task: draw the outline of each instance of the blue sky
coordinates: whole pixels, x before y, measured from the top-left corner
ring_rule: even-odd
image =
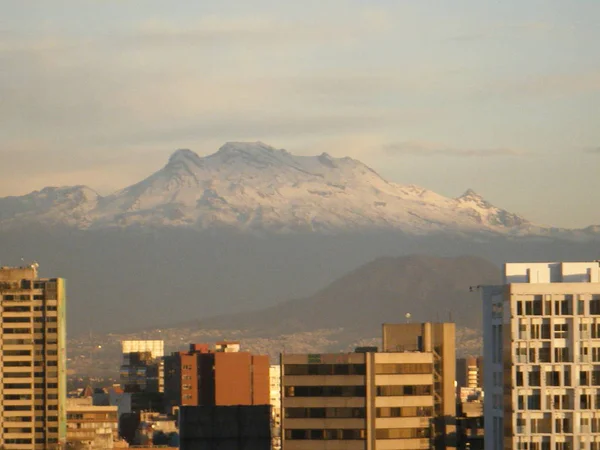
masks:
[[[50,185],[86,184],[104,194],[126,186],[160,168],[176,148],[190,148],[202,155],[211,153],[228,140],[258,140],[300,154],[327,153],[358,158],[394,182],[420,185],[447,196],[456,196],[471,187],[491,202],[542,224],[575,227],[600,223],[600,209],[594,194],[600,190],[600,57],[600,1],[554,1],[327,1],[282,2],[278,1],[85,1],[17,2],[0,0],[0,196],[21,194]]]

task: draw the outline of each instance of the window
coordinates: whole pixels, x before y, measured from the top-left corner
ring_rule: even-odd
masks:
[[[579,405],[580,409],[591,409],[592,407],[592,400],[591,395],[585,394],[581,394],[580,397],[580,403]]]
[[[569,360],[569,354],[568,350],[570,350],[566,347],[562,347],[564,348],[555,348],[554,351],[554,358],[555,356],[554,362],[568,362]]]
[[[540,410],[541,408],[541,398],[539,392],[527,396],[527,409],[530,410]]]
[[[519,370],[517,370],[516,375],[516,385],[519,386],[523,386],[523,372],[522,372]],[[494,373],[494,378],[495,380],[496,373]],[[496,385],[496,383],[493,384]]]
[[[568,325],[565,323],[561,324],[555,324],[554,327],[554,338],[557,339],[561,338],[562,339],[567,338],[568,334]]]
[[[569,433],[571,432],[569,419],[565,418],[559,418],[555,419],[555,432],[558,433]]]
[[[592,315],[600,315],[600,299],[595,298],[591,300],[590,299],[589,306],[590,311],[589,314]]]
[[[528,376],[529,386],[540,386],[541,382],[540,371],[532,371],[528,373]]]

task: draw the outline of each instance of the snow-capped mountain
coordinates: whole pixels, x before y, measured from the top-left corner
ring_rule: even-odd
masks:
[[[425,234],[436,231],[479,232],[519,235],[547,235],[550,229],[535,226],[522,217],[491,205],[470,189],[458,198],[448,198],[417,186],[396,184],[385,180],[374,171],[359,161],[349,158],[334,158],[325,153],[318,156],[297,156],[261,143],[243,143],[232,142],[224,145],[214,154],[202,158],[190,150],[178,150],[171,155],[166,166],[142,181],[104,198],[85,186],[46,188],[21,197],[0,198],[0,225],[4,228],[28,223],[59,224],[83,228],[141,226],[146,227],[188,227],[200,229],[224,227],[247,231],[272,231],[283,232],[306,231],[329,232],[370,229],[397,229],[408,233]]]

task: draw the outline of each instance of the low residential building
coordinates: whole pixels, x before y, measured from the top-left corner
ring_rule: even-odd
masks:
[[[94,406],[91,397],[85,398],[71,398],[67,399],[67,448],[93,450],[97,450],[112,449],[115,441],[119,440],[118,429],[117,406]]]

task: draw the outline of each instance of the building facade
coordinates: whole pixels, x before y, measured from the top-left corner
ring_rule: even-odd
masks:
[[[410,352],[375,353],[370,351],[341,354],[281,355],[282,385],[282,424],[283,446],[285,450],[313,450],[324,449],[337,450],[429,449],[431,444],[434,409],[434,362],[432,353]]]
[[[91,396],[87,398],[81,398],[67,399],[67,448],[77,449],[100,450],[113,449],[115,442],[119,441],[118,428],[118,415],[116,406],[94,406]]]
[[[189,352],[177,352],[165,358],[165,393],[166,411],[171,412],[181,406],[199,406],[269,405],[270,400],[269,377],[269,358],[265,355],[254,355],[248,352],[232,351],[236,346],[220,342],[212,352],[206,344],[191,344]]]
[[[483,287],[484,350],[485,432],[485,448],[490,450],[511,449],[544,450],[595,450],[600,448],[600,349],[600,266],[597,261],[581,263],[513,263],[504,265],[504,285]]]
[[[456,370],[456,380],[458,389],[464,388],[473,389],[483,389],[483,357],[481,356],[477,357],[469,356],[470,357],[457,359]]]
[[[272,419],[273,450],[281,449],[281,366],[277,364],[270,366],[269,379],[270,377],[270,399]]]
[[[427,322],[421,323],[383,324],[383,352],[408,352],[415,351],[431,353],[433,357],[434,389],[434,445],[436,449],[455,448],[456,426],[455,422],[456,412],[456,391],[455,387],[456,367],[455,323],[435,323]]]
[[[0,341],[2,348],[0,359],[0,444],[5,450],[22,449],[57,449],[66,442],[66,366],[65,280],[60,278],[38,278],[37,263],[27,267],[12,268],[0,267],[0,310],[2,325],[0,332]]]
[[[122,356],[123,360],[120,370],[120,378],[121,386],[125,392],[149,392],[153,393],[160,392],[164,392],[164,341],[158,340],[125,340],[121,342],[122,346]]]

